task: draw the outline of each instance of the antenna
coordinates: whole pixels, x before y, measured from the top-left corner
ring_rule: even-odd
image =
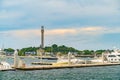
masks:
[[[2,44],[2,50],[4,50],[4,44]]]

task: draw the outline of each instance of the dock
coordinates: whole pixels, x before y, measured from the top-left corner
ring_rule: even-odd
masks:
[[[10,69],[0,69],[0,71],[15,71],[17,69],[12,68]]]
[[[42,59],[53,60],[57,60],[59,58],[53,57],[42,57]],[[38,57],[38,59],[41,59],[41,57]]]
[[[52,65],[52,63],[48,62],[32,62],[32,64],[37,65]]]
[[[107,63],[103,64],[102,63],[98,64],[82,64],[68,65],[69,64],[60,66],[55,65],[57,66],[51,65],[39,66],[40,65],[34,66],[29,66],[18,68],[15,69],[22,70],[45,70],[54,69],[58,69],[71,68],[76,68],[89,67],[94,67],[105,66],[109,66],[120,65],[120,63]]]

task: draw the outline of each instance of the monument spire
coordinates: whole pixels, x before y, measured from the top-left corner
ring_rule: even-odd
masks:
[[[43,50],[44,46],[44,26],[41,26],[41,46],[40,46]]]

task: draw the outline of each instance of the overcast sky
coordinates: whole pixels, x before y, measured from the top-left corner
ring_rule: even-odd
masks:
[[[20,48],[32,46],[36,46],[36,47],[40,45],[40,27],[43,25],[45,28],[45,46],[51,45],[55,43],[59,45],[65,45],[73,47],[77,49],[83,50],[84,49],[110,49],[114,47],[115,46],[119,48],[120,48],[120,0],[0,0],[0,42],[1,48],[4,43],[4,47],[7,48],[11,47],[12,48]]]

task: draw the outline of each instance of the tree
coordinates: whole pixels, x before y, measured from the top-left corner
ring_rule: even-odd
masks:
[[[91,55],[92,53],[92,51],[88,50],[83,50],[84,54],[87,55]]]
[[[39,47],[29,47],[25,48],[21,48],[23,49],[19,50],[19,54],[20,56],[24,56],[25,54],[25,52],[36,52],[38,48]]]
[[[96,50],[95,53],[97,54],[101,54],[106,51],[104,50]]]
[[[54,55],[55,54],[58,52],[58,46],[55,44],[54,43],[51,47],[51,53],[52,51]]]
[[[14,52],[15,50],[11,48],[7,48],[9,49],[4,49],[4,51],[9,52]]]
[[[45,47],[45,51],[47,52],[51,52],[51,50],[52,52],[51,47]]]

